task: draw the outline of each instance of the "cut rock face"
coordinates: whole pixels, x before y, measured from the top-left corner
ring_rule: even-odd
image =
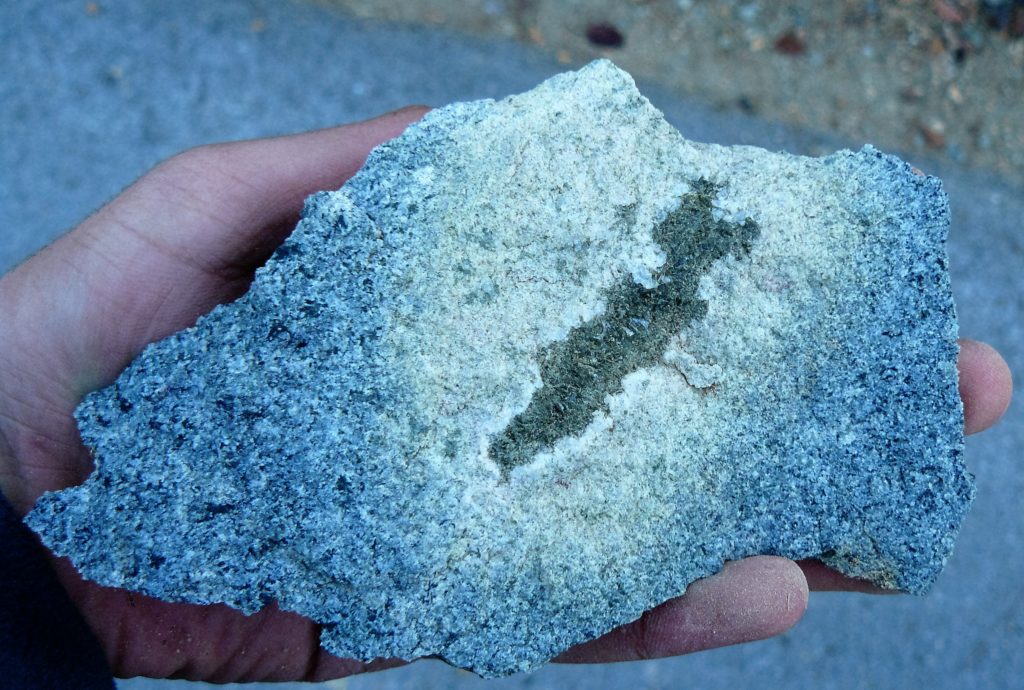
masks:
[[[302,221],[238,302],[217,308],[194,327],[147,348],[111,387],[88,395],[77,412],[83,439],[95,455],[96,470],[84,485],[45,495],[26,520],[56,553],[68,556],[88,579],[174,601],[223,602],[250,613],[273,601],[323,624],[322,646],[336,656],[361,658],[437,656],[486,676],[531,669],[567,648],[628,622],[734,559],[756,554],[819,558],[843,573],[911,592],[927,591],[946,561],[974,489],[962,461],[962,409],[957,391],[956,324],[946,268],[947,203],[939,181],[871,148],[816,159],[686,142],[613,64],[602,60],[506,100],[454,104],[433,112],[372,154],[364,168],[340,190],[311,196]]]

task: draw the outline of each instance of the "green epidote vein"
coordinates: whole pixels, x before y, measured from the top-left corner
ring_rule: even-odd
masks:
[[[606,410],[606,396],[622,391],[622,379],[632,372],[659,362],[671,338],[691,322],[703,319],[709,304],[697,296],[699,281],[715,262],[728,254],[746,256],[759,233],[758,225],[749,219],[739,224],[714,219],[712,205],[718,186],[702,179],[692,185],[692,191],[683,196],[680,204],[651,233],[668,258],[655,277],[656,286],[648,289],[628,278],[608,293],[604,312],[570,331],[566,339],[549,344],[538,353],[542,384],[526,407],[491,443],[490,454],[506,478],[511,469],[529,463],[537,452],[550,447],[561,438],[582,433],[598,410]]]

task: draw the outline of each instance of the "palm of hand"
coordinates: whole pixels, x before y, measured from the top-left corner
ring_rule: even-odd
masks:
[[[255,270],[295,225],[302,199],[314,190],[337,187],[360,167],[370,149],[422,115],[423,109],[410,109],[360,124],[292,137],[196,149],[158,167],[73,231],[0,280],[0,368],[0,488],[19,512],[25,514],[41,493],[81,483],[92,469],[88,451],[81,443],[72,413],[84,393],[110,383],[145,345],[192,324],[198,316],[244,292]],[[294,614],[268,608],[250,617],[222,605],[172,604],[83,581],[65,559],[53,560],[60,579],[99,638],[117,675],[173,676],[226,682],[244,680],[320,680],[393,665],[395,661],[360,662],[335,658],[319,649],[319,625]],[[794,624],[806,606],[808,581],[824,588],[859,588],[810,564],[802,570],[785,559],[761,557],[730,564],[722,574],[694,584],[686,596],[658,607],[637,622],[563,654],[566,661],[602,661],[670,655],[770,636]],[[1008,374],[995,353],[969,344],[976,356],[962,384],[971,422],[977,430],[995,421],[1008,402]]]

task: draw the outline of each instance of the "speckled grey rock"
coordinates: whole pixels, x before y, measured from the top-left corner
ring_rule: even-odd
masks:
[[[411,658],[434,654],[486,676],[533,668],[563,649],[629,621],[734,558],[763,553],[820,558],[843,572],[916,593],[927,590],[947,559],[973,489],[962,462],[962,410],[957,392],[955,320],[945,263],[946,200],[938,181],[870,148],[813,159],[687,142],[638,93],[629,77],[605,61],[503,101],[456,104],[436,111],[372,154],[365,168],[340,190],[311,196],[301,223],[238,302],[217,308],[194,327],[149,347],[111,387],[88,395],[77,412],[84,442],[94,450],[96,471],[83,486],[45,495],[26,520],[55,552],[69,556],[87,578],[171,600],[221,602],[252,612],[272,601],[324,623],[323,646],[339,656]]]

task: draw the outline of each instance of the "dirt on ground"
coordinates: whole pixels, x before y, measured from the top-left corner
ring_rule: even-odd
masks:
[[[605,55],[636,76],[728,109],[736,109],[818,130],[835,132],[854,142],[870,142],[882,148],[943,157],[962,164],[993,169],[1019,184],[1024,183],[1024,0],[853,0],[777,2],[748,0],[316,0],[363,18],[440,26],[481,35],[512,38],[538,46],[569,67]]]

